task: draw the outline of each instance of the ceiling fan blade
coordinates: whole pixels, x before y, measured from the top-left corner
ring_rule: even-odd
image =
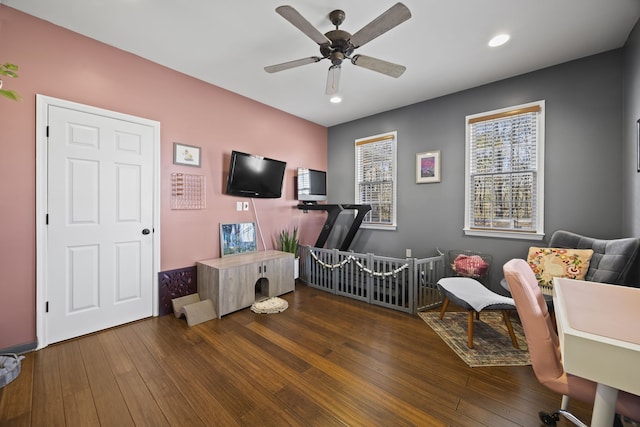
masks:
[[[411,17],[411,13],[407,7],[402,3],[397,3],[371,22],[363,27],[351,37],[350,41],[354,48],[357,48],[363,45],[407,20]]]
[[[397,78],[401,76],[407,68],[404,66],[364,55],[356,55],[352,57],[351,62],[355,65],[393,77]]]
[[[339,91],[339,84],[341,68],[341,65],[332,65],[329,69],[328,73],[326,89],[326,95],[336,95]]]
[[[308,64],[318,62],[324,58],[313,56],[315,57],[310,57],[286,62],[274,65],[264,67],[264,70],[269,73],[273,73],[293,68]]]
[[[295,9],[291,6],[285,5],[276,8],[276,12],[292,24],[315,42],[319,45],[324,46],[324,45],[328,46],[332,43],[325,35],[318,30]]]

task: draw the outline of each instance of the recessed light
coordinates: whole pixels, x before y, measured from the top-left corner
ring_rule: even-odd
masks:
[[[337,94],[335,94],[330,97],[330,102],[333,103],[340,103],[342,100],[341,96]]]
[[[506,34],[499,34],[492,38],[487,44],[491,47],[497,47],[505,44],[510,39],[510,35]]]

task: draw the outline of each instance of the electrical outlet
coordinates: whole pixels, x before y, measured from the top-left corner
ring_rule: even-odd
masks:
[[[406,250],[406,258],[410,258],[412,255],[412,250],[408,248]]]
[[[238,211],[242,211],[243,205],[242,207],[242,202],[240,201],[239,200],[236,204],[236,210]]]
[[[249,202],[247,201],[246,200],[243,204],[243,209],[244,211],[248,211],[249,209]]]

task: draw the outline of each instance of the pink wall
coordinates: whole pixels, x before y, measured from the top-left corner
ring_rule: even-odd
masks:
[[[299,226],[303,244],[313,244],[325,219],[317,213],[303,214],[295,208],[293,177],[298,166],[327,169],[327,129],[195,79],[4,6],[0,4],[0,61],[19,64],[19,79],[5,79],[5,89],[14,89],[24,98],[19,103],[0,98],[0,175],[3,183],[0,201],[2,245],[0,249],[0,349],[28,344],[35,341],[36,254],[35,207],[35,94],[42,94],[159,121],[161,126],[161,269],[166,270],[194,265],[197,260],[220,256],[218,228],[220,222],[256,221],[252,207],[249,212],[235,212],[236,202],[244,199],[222,194],[230,151],[234,149],[287,161],[287,167],[282,199],[255,199],[255,205],[267,248],[274,248],[274,238],[282,227]],[[170,178],[172,171],[205,175],[207,183],[207,208],[200,210],[170,210]],[[173,141],[202,147],[201,169],[173,165]]]

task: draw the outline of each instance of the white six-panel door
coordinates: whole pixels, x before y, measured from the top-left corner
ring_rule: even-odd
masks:
[[[100,112],[96,113],[50,104],[47,109],[48,121],[46,191],[46,256],[44,326],[45,342],[49,344],[143,318],[153,315],[154,299],[154,214],[154,153],[157,128]]]

